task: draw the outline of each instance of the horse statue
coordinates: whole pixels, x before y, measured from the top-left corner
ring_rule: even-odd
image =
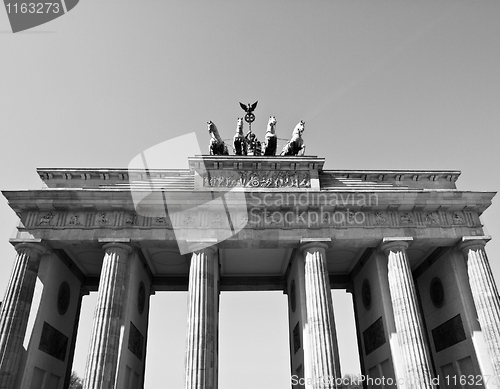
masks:
[[[277,119],[272,115],[269,119],[266,132],[263,150],[263,156],[276,156],[277,141],[276,130]]]
[[[305,129],[305,121],[300,121],[295,127],[293,131],[291,140],[286,143],[280,155],[285,156],[300,156],[304,155],[305,151],[305,146],[302,138],[302,134]]]
[[[233,138],[233,150],[234,154],[239,156],[243,155],[247,155],[247,143],[246,139],[243,134],[243,118],[238,118],[237,124],[236,133]]]
[[[209,151],[210,155],[229,155],[227,147],[220,136],[217,128],[212,121],[208,121],[207,123],[208,129],[209,134],[210,132],[211,138],[209,146]]]

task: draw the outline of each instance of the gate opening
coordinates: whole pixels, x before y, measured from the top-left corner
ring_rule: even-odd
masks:
[[[244,389],[267,388],[290,389],[290,357],[288,331],[288,303],[287,296],[278,291],[221,292],[220,299],[219,324],[219,389],[231,389],[235,388]]]

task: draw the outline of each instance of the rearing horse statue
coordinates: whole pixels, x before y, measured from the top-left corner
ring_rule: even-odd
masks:
[[[209,134],[210,132],[211,138],[209,146],[209,151],[210,155],[229,155],[227,147],[220,136],[217,128],[212,121],[208,121],[207,123],[208,129]]]
[[[276,156],[277,141],[276,130],[277,119],[272,115],[269,119],[266,132],[263,150],[263,156]]]
[[[280,155],[285,156],[300,156],[304,155],[305,151],[305,146],[302,138],[302,134],[305,129],[305,121],[300,121],[295,127],[293,131],[291,140],[286,143]]]
[[[247,143],[245,138],[243,134],[243,118],[238,118],[236,133],[233,138],[233,150],[234,154],[239,156],[243,155],[247,155]]]

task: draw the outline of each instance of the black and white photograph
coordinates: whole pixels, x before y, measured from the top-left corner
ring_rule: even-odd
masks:
[[[0,389],[498,389],[500,385],[500,209],[500,21],[500,0],[255,0],[48,0],[5,0],[0,19]]]

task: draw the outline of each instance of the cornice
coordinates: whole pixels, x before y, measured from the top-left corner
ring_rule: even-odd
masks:
[[[152,169],[98,168],[38,168],[37,172],[47,188],[72,188],[121,189],[160,188],[164,190],[204,190],[209,185],[214,191],[237,186],[247,187],[253,190],[268,189],[268,188],[293,190],[300,189],[329,191],[339,189],[388,189],[392,188],[415,189],[456,189],[455,183],[460,175],[460,171],[450,170],[322,170],[326,159],[314,157],[247,157],[225,156],[197,156],[189,158],[189,169]]]
[[[322,170],[325,162],[325,158],[319,158],[315,156],[307,156],[301,157],[291,156],[293,157],[277,156],[272,157],[266,156],[203,156],[188,157],[189,166],[191,171],[197,171],[201,169],[234,170],[283,170],[306,171],[314,170],[318,171]]]

